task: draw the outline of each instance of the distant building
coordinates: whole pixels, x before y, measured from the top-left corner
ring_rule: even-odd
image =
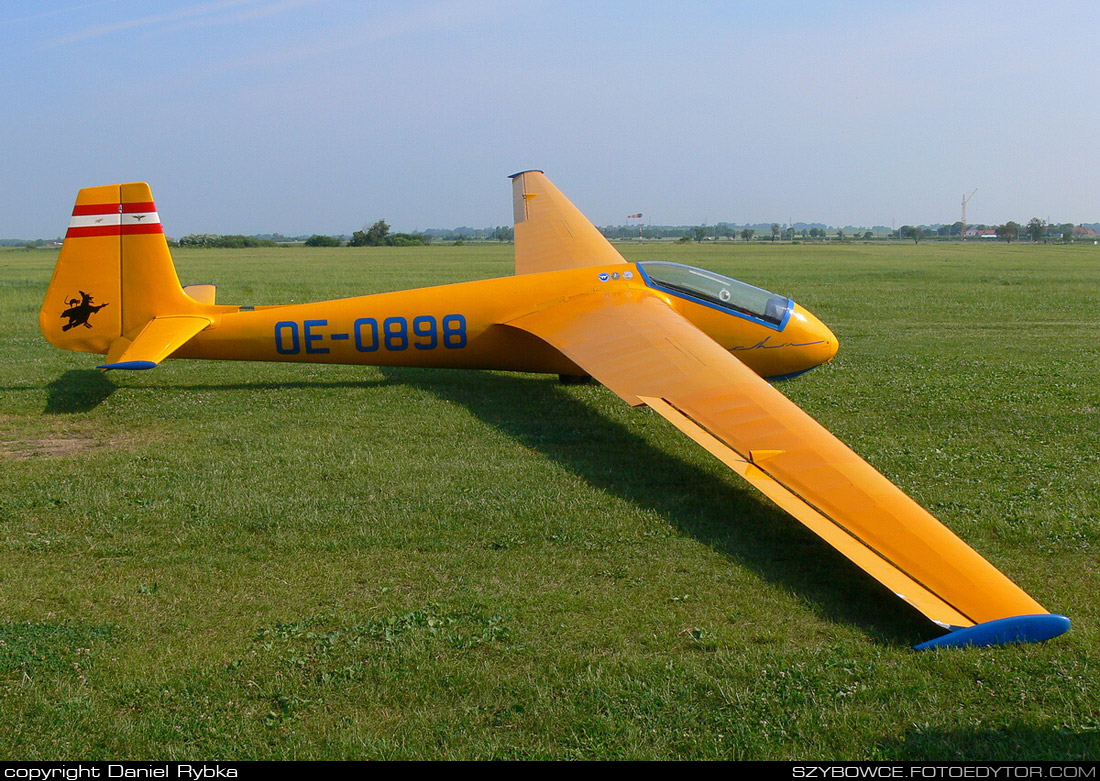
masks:
[[[996,230],[988,228],[971,226],[966,229],[966,237],[970,238],[993,239],[997,238]]]

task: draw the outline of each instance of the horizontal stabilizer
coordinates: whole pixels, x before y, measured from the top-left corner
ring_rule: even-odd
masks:
[[[115,369],[147,369],[152,368],[168,357],[180,347],[212,323],[212,319],[204,316],[192,315],[171,315],[152,318],[133,341],[121,337],[112,344],[105,364],[97,367],[104,370]]]

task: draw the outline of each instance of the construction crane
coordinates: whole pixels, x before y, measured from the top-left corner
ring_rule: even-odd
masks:
[[[963,195],[962,202],[961,223],[962,221],[961,234],[962,240],[965,242],[967,225],[966,220],[966,208],[967,204],[972,198],[977,191],[978,188],[974,188],[976,189],[968,196]]]

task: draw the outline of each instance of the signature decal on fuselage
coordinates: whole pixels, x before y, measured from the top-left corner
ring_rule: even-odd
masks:
[[[802,347],[825,343],[828,340],[819,340],[803,343],[794,343],[770,344],[766,343],[772,338],[769,335],[755,345],[747,346],[736,346],[729,348],[732,351],[747,351],[757,349],[778,349],[786,347]]]

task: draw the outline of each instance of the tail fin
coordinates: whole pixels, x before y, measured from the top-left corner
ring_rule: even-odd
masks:
[[[86,352],[122,354],[157,316],[195,314],[205,308],[182,291],[149,186],[144,183],[128,183],[81,189],[78,195],[66,237],[39,316],[40,327],[47,340],[59,348]]]

